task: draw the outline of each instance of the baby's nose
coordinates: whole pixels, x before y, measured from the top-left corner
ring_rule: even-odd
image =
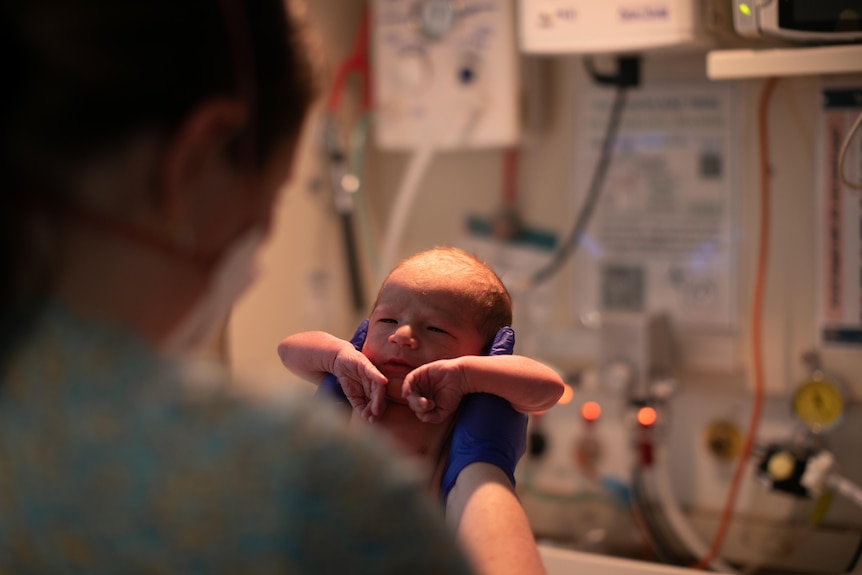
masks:
[[[416,348],[418,344],[411,327],[409,324],[401,324],[389,338],[390,342],[395,344],[412,348]]]

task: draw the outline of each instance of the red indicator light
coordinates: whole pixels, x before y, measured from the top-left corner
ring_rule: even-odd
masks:
[[[639,409],[637,415],[637,420],[640,425],[647,427],[654,425],[657,419],[657,414],[655,410],[651,407],[646,406]]]
[[[598,420],[601,415],[602,410],[600,404],[594,401],[588,401],[583,404],[581,408],[581,414],[584,420],[588,422],[593,422]]]

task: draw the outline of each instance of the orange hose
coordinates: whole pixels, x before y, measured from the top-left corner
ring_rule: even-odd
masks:
[[[762,341],[762,316],[769,248],[770,220],[770,185],[768,112],[770,100],[778,80],[771,77],[765,84],[761,93],[758,112],[758,131],[760,175],[760,208],[758,257],[752,307],[751,334],[753,382],[754,390],[752,412],[748,430],[733,475],[718,528],[707,553],[694,567],[698,569],[705,569],[720,553],[733,513],[739,489],[759,426],[763,405],[764,385]]]

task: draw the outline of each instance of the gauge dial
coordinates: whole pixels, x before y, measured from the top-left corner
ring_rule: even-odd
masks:
[[[798,419],[812,431],[816,433],[827,431],[835,426],[840,421],[845,405],[843,394],[837,384],[822,376],[818,375],[800,385],[793,397],[793,410]]]

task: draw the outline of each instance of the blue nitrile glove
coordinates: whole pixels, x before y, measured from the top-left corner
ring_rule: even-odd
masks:
[[[336,376],[327,373],[314,395],[328,398],[342,404],[352,407],[339,382]],[[361,351],[367,335],[369,321],[365,319],[359,325],[350,341],[357,351]]]
[[[528,415],[517,412],[505,399],[492,394],[479,393],[465,395],[459,409],[441,482],[441,499],[445,502],[460,472],[469,464],[479,462],[491,463],[504,471],[514,486],[515,482],[514,473],[516,465],[526,450],[526,435]],[[512,355],[514,347],[514,331],[507,326],[499,330],[489,350],[488,355]]]
[[[502,327],[497,333],[488,351],[485,355],[512,355],[514,350],[515,340],[515,335],[513,329],[510,327]]]

